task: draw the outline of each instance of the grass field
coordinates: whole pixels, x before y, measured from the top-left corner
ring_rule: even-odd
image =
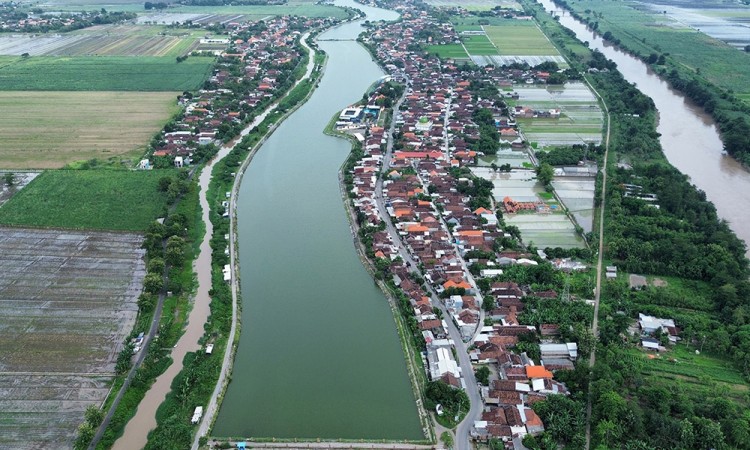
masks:
[[[27,58],[6,56],[0,58],[0,90],[12,91],[23,90],[114,91],[176,91],[193,90],[199,87],[210,73],[214,59],[207,57],[191,57],[181,63],[170,57],[116,57],[112,56],[90,57],[85,56],[73,57],[32,56]]]
[[[162,216],[166,202],[164,193],[158,192],[158,182],[160,178],[173,172],[169,170],[136,171],[114,170],[56,170],[43,173],[7,202],[0,210],[0,224],[14,226],[47,227],[95,230],[143,231],[157,218]]]
[[[559,54],[557,50],[536,25],[536,24],[530,21],[507,20],[501,25],[495,25],[485,26],[484,29],[488,38],[497,48],[500,55],[517,55],[532,56],[543,55],[550,56]]]
[[[177,110],[174,92],[147,93],[143,92],[78,92],[0,91],[0,134],[2,141],[0,148],[0,168],[7,169],[60,168],[72,162],[94,159],[106,159],[117,156],[137,156],[143,153],[144,147],[149,140]]]
[[[137,300],[145,273],[141,236],[133,234],[0,228],[0,311],[0,403],[0,448],[8,449],[71,448],[76,429],[81,422],[87,405],[100,405],[108,393],[117,357],[123,346],[123,340],[131,332],[137,312]]]

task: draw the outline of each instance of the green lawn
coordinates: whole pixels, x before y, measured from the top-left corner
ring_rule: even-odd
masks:
[[[158,217],[162,215],[166,204],[165,195],[158,191],[158,180],[164,176],[175,173],[171,170],[133,171],[97,170],[56,170],[43,173],[0,208],[0,224],[18,226],[135,231],[142,231]]]
[[[501,55],[544,56],[559,55],[558,51],[535,24],[530,21],[506,20],[500,25],[492,25],[484,27],[487,36],[495,45]]]
[[[497,50],[485,35],[471,35],[460,37],[469,54],[474,55],[496,55],[498,54]]]
[[[111,56],[89,57],[56,57],[36,56],[26,57],[0,57],[0,90],[115,91],[180,91],[197,89],[209,75],[215,58],[205,57],[191,57],[179,64],[173,57],[123,57]]]
[[[466,59],[468,56],[465,51],[462,45],[456,44],[450,44],[446,45],[435,45],[429,46],[425,49],[430,53],[436,53],[439,57],[444,58],[462,58]]]

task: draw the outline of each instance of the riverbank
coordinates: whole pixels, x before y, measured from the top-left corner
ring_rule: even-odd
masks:
[[[338,182],[338,170],[352,147],[321,133],[332,113],[360,97],[364,89],[382,74],[353,40],[360,27],[360,21],[328,31],[317,42],[328,55],[324,77],[308,102],[284,122],[255,155],[243,178],[237,210],[237,229],[242,283],[252,280],[251,288],[242,287],[242,332],[233,371],[243,373],[243,378],[234,377],[228,388],[212,435],[276,439],[418,439],[422,437],[404,362],[387,304],[353,251]],[[305,377],[299,378],[299,367],[305,367]],[[248,405],[265,405],[261,408],[248,408]]]
[[[257,151],[283,121],[309,99],[324,72],[326,56],[319,51],[316,51],[307,44],[308,39],[317,35],[317,31],[312,34],[306,34],[300,40],[309,52],[308,70],[298,84],[307,79],[306,85],[300,88],[307,91],[303,98],[287,106],[286,112],[282,116],[265,123],[258,124],[257,129],[268,130],[257,134],[262,138],[243,142],[243,146],[251,146],[246,156],[238,155],[242,162],[238,169],[223,164],[222,170],[237,170],[231,184],[214,179],[208,195],[212,193],[216,204],[221,203],[221,192],[230,192],[229,204],[228,208],[230,217],[228,246],[230,259],[231,277],[231,296],[232,308],[231,327],[224,353],[220,375],[191,448],[195,450],[200,446],[201,438],[207,436],[214,423],[218,410],[231,378],[232,365],[239,341],[239,333],[241,326],[238,313],[241,307],[238,301],[240,293],[240,285],[236,220],[236,211],[239,188],[246,170]],[[215,238],[220,239],[223,234],[217,231]],[[222,264],[214,264],[219,270]],[[276,108],[277,102],[268,112]],[[286,97],[292,97],[291,93]]]
[[[334,115],[326,128],[325,134],[347,140],[352,144],[352,150],[339,171],[339,183],[342,201],[347,213],[354,245],[361,261],[388,301],[398,333],[407,367],[413,393],[421,421],[424,434],[428,444],[435,444],[437,440],[433,423],[431,417],[424,407],[424,391],[426,382],[425,371],[419,352],[410,336],[408,335],[405,320],[396,303],[395,293],[382,279],[377,276],[378,271],[373,260],[368,257],[366,248],[360,236],[363,231],[361,227],[357,222],[357,215],[352,204],[352,199],[349,194],[345,180],[346,176],[352,169],[354,165],[362,155],[361,143],[350,134],[337,131],[334,126],[338,115]],[[391,109],[391,121],[395,110]],[[390,126],[390,120],[386,125]]]

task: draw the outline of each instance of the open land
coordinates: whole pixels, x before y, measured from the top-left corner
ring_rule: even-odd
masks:
[[[200,38],[205,36],[205,30],[174,29],[158,26],[112,25],[100,25],[69,33],[59,34],[43,34],[39,35],[17,34],[0,36],[0,55],[20,56],[25,53],[34,56],[44,55],[49,56],[162,56],[177,57],[198,49]]]
[[[214,59],[210,57],[190,57],[180,64],[172,57],[139,56],[135,57],[119,56],[97,56],[55,57],[51,56],[27,57],[0,56],[0,90],[13,91],[24,90],[119,91],[180,91],[197,89],[209,75]]]
[[[146,143],[175,112],[175,92],[76,92],[0,91],[0,133],[3,137],[3,144],[0,148],[0,167],[7,169],[30,168],[60,168],[75,161],[110,158],[116,156],[142,154]]]
[[[172,174],[172,170],[131,171],[120,170],[58,170],[43,173],[6,203],[0,210],[0,224],[13,226],[56,227],[75,229],[92,229],[134,231],[143,231],[161,214],[166,203],[165,196],[158,192],[158,182],[161,177]]]
[[[70,447],[77,427],[83,419],[83,412],[88,405],[100,405],[107,395],[117,356],[134,323],[137,312],[136,303],[145,273],[140,236],[121,233],[82,232],[0,228],[0,252],[3,256],[0,266],[0,296],[2,323],[0,333],[0,447],[19,449]]]

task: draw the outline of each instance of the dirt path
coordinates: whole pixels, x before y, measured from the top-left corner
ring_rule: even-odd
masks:
[[[159,376],[141,401],[135,414],[126,426],[122,437],[114,443],[112,450],[132,450],[145,448],[148,433],[156,427],[156,411],[165,399],[170,390],[173,379],[183,369],[183,360],[186,354],[200,349],[198,342],[204,333],[204,326],[210,314],[210,297],[208,293],[211,288],[211,254],[210,241],[213,234],[213,227],[209,217],[210,207],[206,195],[215,164],[226,156],[241,139],[236,139],[226,146],[222,147],[216,156],[206,164],[199,177],[200,195],[199,199],[206,231],[200,246],[199,257],[194,261],[193,270],[197,273],[198,287],[184,333],[180,338],[171,353],[173,362],[163,374]],[[241,136],[246,135],[266,118],[268,114],[276,109],[278,101],[270,106],[242,131]],[[313,54],[311,50],[306,75],[296,84],[310,76],[313,66]],[[225,379],[227,366],[223,366],[220,381]],[[217,391],[212,399],[213,410],[217,409],[215,403]],[[232,348],[233,336],[230,336],[228,348]],[[236,316],[236,298],[233,307],[233,316]],[[237,276],[232,276],[233,284]],[[233,319],[232,334],[235,328]],[[307,39],[307,33],[302,39]],[[203,423],[210,423],[204,419]],[[236,291],[235,285],[232,291]]]

